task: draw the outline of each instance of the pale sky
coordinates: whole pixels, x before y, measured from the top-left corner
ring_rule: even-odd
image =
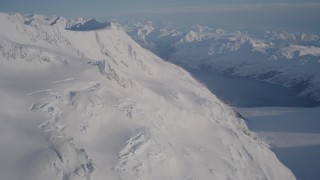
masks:
[[[62,16],[69,18],[74,18],[80,16],[109,20],[114,18],[131,19],[137,19],[171,21],[179,24],[190,25],[199,24],[220,26],[234,28],[279,29],[297,31],[301,30],[306,31],[320,31],[320,0],[227,0],[0,0],[0,12],[19,12],[25,14],[42,14]]]

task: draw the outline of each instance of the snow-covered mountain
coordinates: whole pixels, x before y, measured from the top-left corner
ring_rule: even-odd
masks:
[[[320,34],[316,33],[293,33],[268,31],[264,32],[248,33],[228,31],[218,28],[214,28],[198,25],[193,27],[188,31],[178,33],[166,34],[166,36],[159,35],[162,28],[148,28],[153,30],[142,37],[136,32],[144,26],[140,22],[140,26],[133,28],[128,28],[129,35],[136,39],[140,44],[158,54],[159,56],[177,64],[188,67],[230,74],[240,76],[244,76],[253,77],[261,80],[279,84],[293,89],[302,95],[310,96],[320,102]],[[171,30],[171,32],[177,32],[177,30]],[[151,43],[153,46],[146,46]]]
[[[249,179],[295,179],[291,171],[281,164],[273,153],[249,130],[241,117],[181,68],[163,60],[141,47],[116,25],[83,18],[71,21],[61,17],[52,17],[37,15],[28,16],[0,13],[0,20],[0,138],[0,169],[1,179],[23,179],[28,180],[45,179],[50,180],[93,179]]]

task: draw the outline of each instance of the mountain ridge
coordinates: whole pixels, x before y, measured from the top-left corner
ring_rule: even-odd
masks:
[[[51,18],[44,16],[36,16],[37,22],[18,14],[12,15],[0,14],[1,25],[0,32],[0,85],[1,108],[0,155],[0,167],[0,173],[7,179],[163,179],[295,179],[290,170],[280,163],[276,157],[247,127],[243,120],[231,108],[224,104],[207,89],[181,68],[165,61],[141,47],[116,25],[97,30],[81,31],[67,30],[63,19]]]

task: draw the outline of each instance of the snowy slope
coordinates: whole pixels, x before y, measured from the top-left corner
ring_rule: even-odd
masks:
[[[82,18],[75,20],[67,20],[61,17],[50,17],[37,15],[25,16],[18,14],[9,15],[0,13],[0,46],[0,169],[1,179],[23,179],[27,180],[46,179],[50,180],[63,179],[181,179],[296,179],[293,175],[260,140],[248,130],[243,120],[229,107],[224,104],[181,68],[166,62],[139,46],[125,33],[115,25]]]
[[[183,33],[178,36],[169,35],[165,38],[161,36],[151,36],[152,32],[149,32],[150,35],[143,37],[144,45],[149,44],[153,44],[152,48],[145,46],[160,56],[170,61],[183,66],[241,76],[253,77],[265,81],[282,85],[293,89],[302,95],[310,96],[320,102],[320,35],[316,33],[294,33],[269,31],[265,32],[249,33],[226,31],[222,29],[203,26],[198,25]],[[142,38],[138,35],[136,30],[129,29],[130,35],[140,43]],[[167,42],[165,46],[161,45],[163,41]],[[154,29],[153,33],[160,30]]]

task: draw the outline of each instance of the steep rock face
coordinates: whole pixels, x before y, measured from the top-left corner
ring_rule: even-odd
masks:
[[[66,28],[68,21],[62,18],[51,18],[43,16],[25,17],[19,14],[0,14],[0,100],[0,174],[5,179],[121,179],[294,179],[292,173],[282,165],[271,151],[249,131],[241,118],[229,107],[224,104],[181,68],[166,62],[136,44],[130,37],[117,27],[109,26],[98,30],[82,31],[72,31]]]

